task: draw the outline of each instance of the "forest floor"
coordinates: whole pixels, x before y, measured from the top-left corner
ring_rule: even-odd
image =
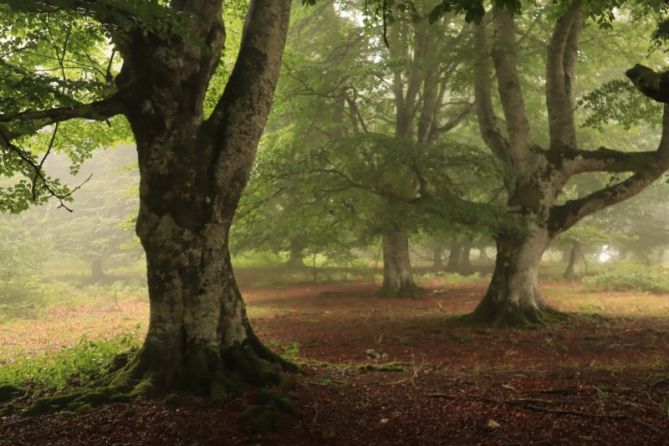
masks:
[[[550,303],[563,310],[577,313],[565,323],[540,330],[493,329],[465,324],[454,316],[472,311],[484,290],[484,283],[443,287],[434,282],[423,298],[407,300],[374,297],[375,286],[370,283],[327,285],[303,284],[287,288],[245,290],[250,316],[260,337],[301,366],[301,373],[293,377],[297,385],[288,392],[300,414],[283,416],[277,432],[251,436],[236,420],[253,396],[233,400],[221,408],[191,397],[175,406],[151,399],[28,418],[15,415],[0,418],[0,445],[465,445],[476,444],[499,445],[669,445],[669,296],[632,293],[591,293],[577,284],[549,283],[543,287]],[[38,321],[18,321],[0,325],[0,364],[15,357],[62,347],[84,334],[91,338],[134,329],[147,318],[146,303],[121,301],[112,308],[55,309]]]

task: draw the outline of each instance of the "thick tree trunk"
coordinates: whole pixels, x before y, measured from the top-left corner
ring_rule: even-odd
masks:
[[[258,143],[266,122],[279,72],[290,12],[291,0],[251,0],[238,57],[223,94],[209,117],[204,117],[203,102],[210,78],[219,62],[225,36],[220,1],[194,2],[171,2],[187,9],[189,39],[133,33],[132,44],[123,48],[124,67],[116,82],[134,90],[125,96],[127,117],[136,139],[140,174],[140,206],[136,229],[146,253],[150,309],[150,324],[143,347],[136,359],[118,374],[114,383],[123,386],[134,385],[143,392],[183,390],[219,398],[243,384],[278,384],[280,367],[292,368],[264,347],[252,332],[230,263],[228,234],[240,196],[250,174]]]
[[[280,380],[278,370],[271,367],[270,362],[281,361],[260,344],[254,334],[246,316],[244,303],[235,281],[227,247],[227,224],[207,224],[199,231],[191,231],[180,226],[169,216],[163,216],[157,226],[150,223],[151,216],[140,214],[139,230],[146,251],[151,314],[149,328],[142,351],[132,371],[132,377],[148,378],[158,388],[186,390],[219,398],[234,389],[236,377],[251,384],[277,384]]]
[[[378,294],[388,297],[417,297],[420,293],[420,288],[414,283],[411,268],[410,259],[408,234],[405,229],[397,229],[388,232],[383,235],[383,246],[384,274],[382,287]]]
[[[575,241],[572,245],[570,252],[569,257],[565,271],[563,277],[568,280],[575,280],[579,278],[581,274],[581,270],[580,265],[584,258],[583,248],[581,242]]]
[[[497,256],[494,273],[488,289],[484,297],[471,316],[473,320],[497,326],[524,326],[536,324],[543,324],[547,319],[547,313],[555,313],[545,305],[537,284],[539,262],[544,251],[550,243],[551,238],[546,230],[530,223],[528,233],[524,235],[507,233],[497,236]]]

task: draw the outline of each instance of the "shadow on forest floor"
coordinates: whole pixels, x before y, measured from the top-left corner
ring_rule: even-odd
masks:
[[[245,433],[235,419],[246,403],[244,399],[233,400],[223,409],[193,398],[174,408],[157,401],[138,401],[82,410],[72,414],[53,414],[25,420],[10,417],[0,420],[0,444],[96,444],[219,445],[248,444],[313,445],[492,444],[496,445],[555,444],[669,444],[669,298],[665,295],[587,292],[577,284],[549,283],[544,287],[551,304],[570,312],[582,311],[564,323],[539,330],[492,329],[464,324],[454,316],[471,311],[484,291],[483,284],[429,289],[424,298],[402,300],[376,297],[374,283],[333,285],[303,284],[285,289],[246,289],[250,315],[260,337],[301,365],[303,373],[296,377],[297,385],[289,394],[302,413],[283,419],[278,432],[254,436]],[[136,322],[146,317],[146,308],[136,303],[127,306],[122,302],[116,315],[121,320]],[[96,312],[67,314],[67,320],[83,334]]]

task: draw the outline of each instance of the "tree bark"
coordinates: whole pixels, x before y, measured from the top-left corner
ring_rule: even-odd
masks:
[[[420,295],[420,288],[414,283],[412,275],[410,260],[408,234],[405,229],[396,229],[386,232],[383,236],[383,250],[384,270],[383,283],[379,294],[386,297],[416,297]]]
[[[140,205],[136,230],[146,253],[150,311],[150,323],[144,344],[137,358],[113,381],[120,386],[146,381],[152,391],[184,390],[217,398],[225,396],[240,384],[277,384],[280,378],[279,367],[293,368],[262,345],[254,334],[245,312],[245,306],[235,280],[229,254],[229,231],[240,196],[249,176],[258,143],[268,115],[279,71],[290,11],[291,0],[251,0],[238,57],[223,94],[208,120],[203,117],[203,101],[210,79],[219,60],[225,37],[221,15],[221,1],[172,3],[196,17],[185,25],[192,33],[189,39],[163,38],[155,35],[131,34],[131,39],[123,48],[124,66],[116,82],[133,90],[124,97],[126,113],[136,140],[140,174]]]
[[[538,288],[538,267],[541,257],[551,240],[549,233],[539,226],[531,224],[526,234],[510,233],[499,234],[496,241],[497,247],[497,256],[493,276],[485,295],[471,316],[473,320],[497,326],[525,326],[544,323],[548,313],[554,312],[546,306],[543,297]]]

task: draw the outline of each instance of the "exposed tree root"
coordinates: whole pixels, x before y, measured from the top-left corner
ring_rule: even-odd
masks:
[[[464,321],[481,324],[489,325],[494,327],[525,328],[539,328],[547,326],[551,324],[562,322],[568,319],[570,315],[547,306],[541,308],[533,306],[524,306],[507,303],[496,303],[491,300],[486,298],[473,312],[462,317]]]
[[[252,335],[244,344],[238,344],[224,351],[213,361],[206,361],[202,355],[194,354],[189,355],[190,361],[182,364],[178,372],[167,364],[152,364],[140,353],[130,360],[116,361],[107,377],[99,387],[77,391],[72,393],[48,397],[38,400],[23,412],[27,415],[35,415],[67,408],[74,409],[95,406],[108,403],[125,402],[141,397],[147,398],[165,396],[172,401],[178,400],[178,392],[191,393],[209,398],[215,403],[222,404],[234,397],[242,396],[245,387],[259,388],[259,406],[273,406],[270,412],[293,411],[292,407],[286,397],[278,393],[270,397],[266,387],[283,387],[286,383],[282,371],[296,371],[297,367],[269,350]],[[271,423],[262,423],[271,427]]]
[[[527,409],[555,414],[573,416],[596,419],[607,419],[628,420],[646,428],[659,435],[663,433],[660,429],[655,426],[636,417],[621,413],[611,413],[597,414],[575,410],[545,407],[546,404],[557,404],[561,402],[557,401],[520,398],[522,399],[499,399],[487,397],[470,393],[460,389],[455,389],[461,394],[468,398],[479,401],[499,404],[503,404],[522,407]],[[456,399],[461,398],[456,395],[446,394],[431,394],[427,396],[435,398],[443,398]]]

